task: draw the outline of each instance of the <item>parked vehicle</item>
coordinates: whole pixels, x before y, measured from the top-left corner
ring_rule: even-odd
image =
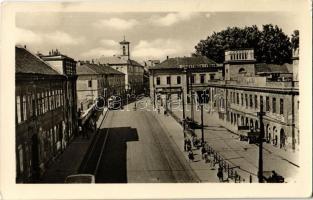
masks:
[[[118,96],[111,96],[108,100],[108,109],[113,110],[121,109],[123,108],[122,103],[122,99]]]
[[[95,182],[95,176],[91,174],[74,174],[76,175],[71,175],[66,177],[65,182],[66,183],[89,183],[94,184]]]
[[[284,177],[278,174],[273,170],[274,171],[265,171],[263,172],[263,176],[264,180],[268,183],[284,183]]]

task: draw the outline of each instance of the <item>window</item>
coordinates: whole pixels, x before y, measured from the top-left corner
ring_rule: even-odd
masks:
[[[273,113],[276,113],[276,98],[273,98],[272,101],[272,106],[273,108],[272,107]]]
[[[239,106],[239,93],[236,93],[237,99],[237,103]]]
[[[48,111],[49,111],[49,101],[48,103],[49,100],[48,93],[46,90],[45,95],[45,110]]]
[[[181,76],[177,76],[177,84],[181,84]]]
[[[260,108],[263,109],[263,96],[260,96]]]
[[[20,96],[16,96],[16,108],[17,122],[20,123],[21,121],[21,107]]]
[[[26,104],[27,104],[26,100],[26,96],[23,96],[22,100],[23,114],[23,121],[27,120],[27,109]]]
[[[157,77],[156,80],[156,84],[159,85],[160,85],[160,77]]]
[[[243,94],[241,92],[241,104],[243,107],[244,103]]]
[[[204,83],[205,81],[205,74],[201,74],[200,77],[200,83]]]
[[[246,109],[248,106],[248,97],[246,93],[245,95],[245,101]]]
[[[233,98],[232,92],[230,92],[230,102],[233,103],[233,101],[232,96]]]
[[[37,105],[36,107],[35,103],[36,105],[35,94],[32,94],[32,100],[33,110],[32,111],[34,116],[38,115],[37,114]]]
[[[250,102],[250,108],[254,107],[253,106],[253,101],[251,93],[249,96]]]
[[[88,83],[88,87],[92,87],[92,80],[89,80]]]
[[[270,111],[269,98],[267,95],[266,100],[266,111],[269,112]]]
[[[39,115],[43,114],[41,112],[41,93],[37,93],[37,103],[38,107],[37,105],[38,109],[38,115]]]
[[[236,95],[234,91],[233,94],[233,103],[236,103],[236,96],[234,95]]]
[[[255,104],[254,102],[255,108],[256,110],[258,108],[258,104],[257,95],[254,96],[254,100]]]
[[[280,114],[283,115],[284,111],[284,100],[282,99],[280,99]]]
[[[299,101],[297,101],[297,108],[299,111]]]
[[[28,110],[29,116],[32,117],[33,115],[33,111],[32,113],[33,108],[32,101],[32,96],[30,95],[28,96],[27,96]]]
[[[215,74],[210,74],[210,80],[214,80],[215,78]],[[227,71],[227,70],[226,69],[226,71]]]
[[[47,111],[45,105],[45,94],[46,93],[42,92],[42,109],[44,114],[46,111]]]
[[[192,84],[195,83],[195,75],[191,75],[191,82]]]
[[[169,75],[167,78],[167,83],[168,85],[171,84],[171,77]]]
[[[19,158],[19,167],[20,173],[23,173],[24,169],[23,162],[23,150],[22,145],[20,145],[18,146]]]

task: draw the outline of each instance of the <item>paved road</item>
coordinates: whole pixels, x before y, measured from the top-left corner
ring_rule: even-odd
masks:
[[[151,112],[146,110],[133,110],[133,104],[129,104],[129,111],[117,110],[109,112],[107,118],[100,128],[107,130],[109,134],[96,178],[96,182],[103,183],[152,183],[159,182],[163,183],[184,182],[198,182],[197,177],[191,169],[189,164],[179,150],[175,145]]]

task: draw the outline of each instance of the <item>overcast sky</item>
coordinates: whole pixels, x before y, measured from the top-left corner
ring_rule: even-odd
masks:
[[[58,13],[54,12],[44,13],[30,13],[20,13],[16,14],[17,42],[20,44],[26,44],[31,51],[47,54],[49,50],[57,48],[62,53],[74,58],[75,60],[97,58],[102,55],[109,56],[120,53],[118,42],[122,40],[124,35],[130,43],[131,54],[131,58],[139,61],[151,59],[157,59],[164,60],[167,55],[171,57],[176,56],[189,56],[194,51],[194,47],[198,42],[214,32],[220,31],[228,27],[238,26],[239,27],[250,26],[255,24],[261,29],[262,25],[270,23],[277,25],[282,28],[284,32],[290,36],[295,29],[299,29],[299,22],[296,14],[288,12],[221,12],[210,13],[208,12],[186,13],[169,12],[163,13],[142,12],[116,13]]]

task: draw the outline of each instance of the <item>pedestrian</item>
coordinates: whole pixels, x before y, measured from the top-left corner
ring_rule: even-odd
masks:
[[[209,162],[208,153],[206,151],[203,155],[203,157],[205,161],[205,163],[208,163]]]
[[[184,138],[184,151],[187,151],[187,145],[188,141],[187,138]]]
[[[160,114],[160,107],[158,105],[157,111],[158,109],[158,114]]]
[[[217,175],[218,177],[220,182],[223,182],[223,172],[221,167],[219,167],[218,170]]]
[[[189,162],[190,161],[192,161],[193,163],[194,159],[194,155],[192,151],[190,150],[188,153]]]
[[[206,151],[205,147],[202,147],[201,149],[202,159],[204,159],[204,155],[206,152]]]

